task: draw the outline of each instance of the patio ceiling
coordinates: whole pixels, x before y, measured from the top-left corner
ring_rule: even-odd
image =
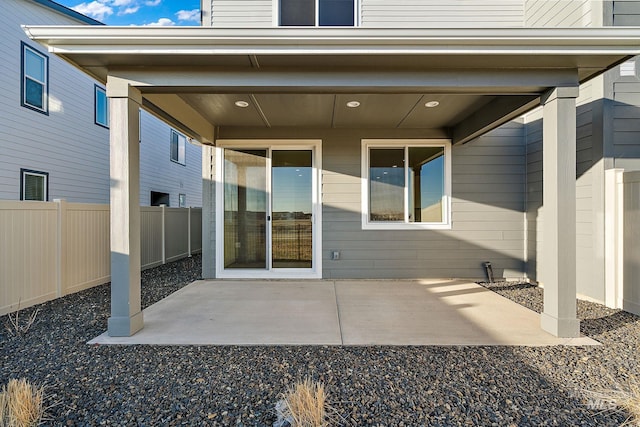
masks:
[[[24,26],[25,32],[53,52],[112,87],[123,84],[136,87],[142,94],[145,106],[192,136],[204,142],[213,142],[213,126],[346,128],[407,128],[446,129],[454,143],[464,143],[537,106],[541,95],[553,87],[574,87],[640,52],[640,28],[540,29],[401,29],[269,28],[253,29],[113,27],[82,26],[76,27]],[[440,102],[436,108],[424,107],[429,100]],[[348,101],[359,101],[359,108],[347,108]],[[246,108],[236,107],[235,101],[246,101]]]

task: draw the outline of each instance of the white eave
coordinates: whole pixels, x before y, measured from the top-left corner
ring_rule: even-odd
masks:
[[[283,28],[231,29],[201,27],[97,27],[75,26],[38,26],[24,25],[24,30],[30,38],[50,46],[53,52],[66,52],[184,54],[194,53],[205,54],[303,54],[307,53],[324,54],[354,54],[451,53],[520,54],[589,52],[593,54],[612,54],[635,55],[640,54],[640,27],[618,27],[578,29],[556,28],[467,28],[445,29]]]

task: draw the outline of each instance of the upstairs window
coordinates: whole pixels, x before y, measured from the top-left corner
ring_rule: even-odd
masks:
[[[185,166],[186,137],[172,129],[171,134],[170,155],[172,161],[180,164]]]
[[[35,50],[22,42],[21,83],[21,105],[44,114],[48,114],[48,57]]]
[[[48,201],[48,174],[49,173],[25,169],[21,169],[21,187],[20,200],[43,201]]]
[[[280,0],[279,15],[279,26],[355,26],[355,16],[356,0]]]
[[[94,114],[95,124],[107,128],[109,127],[109,119],[108,100],[105,89],[95,85],[94,94]]]
[[[364,140],[362,153],[363,171],[363,229],[410,229],[414,228],[437,229],[450,229],[450,200],[451,190],[450,142],[439,140],[393,140]]]

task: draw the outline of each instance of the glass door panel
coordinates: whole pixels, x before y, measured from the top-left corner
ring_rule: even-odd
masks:
[[[268,209],[267,204],[267,150],[246,150],[224,149],[224,269],[267,269],[267,233],[266,222]]]
[[[312,166],[312,150],[273,150],[272,155],[271,184],[272,222],[272,268],[312,268],[313,238],[312,197],[313,193]]]

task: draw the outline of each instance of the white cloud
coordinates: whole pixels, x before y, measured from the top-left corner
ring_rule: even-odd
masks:
[[[191,21],[200,22],[200,10],[198,9],[194,9],[192,10],[181,10],[179,11],[175,14],[180,21]]]
[[[137,6],[133,6],[131,7],[125,8],[124,10],[120,10],[118,13],[118,15],[124,15],[136,13],[139,9],[141,7]]]
[[[113,0],[112,3],[112,5],[118,7],[123,6],[127,6],[133,3],[135,1],[133,0]]]
[[[149,0],[145,2],[145,5],[150,6],[156,6],[160,4],[161,2],[161,0]]]
[[[150,24],[145,24],[145,26],[174,26],[175,24],[171,19],[165,18],[160,18],[157,22],[149,23]]]
[[[89,3],[81,3],[71,8],[80,13],[91,17],[102,21],[105,17],[113,14],[113,9],[107,5],[101,2],[95,0]]]

